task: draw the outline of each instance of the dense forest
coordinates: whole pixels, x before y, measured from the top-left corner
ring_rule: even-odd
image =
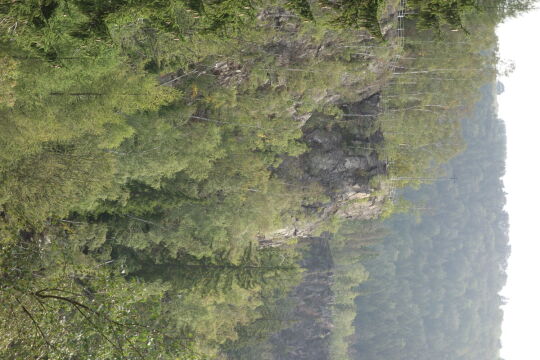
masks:
[[[450,162],[446,168],[452,178],[442,179],[417,191],[407,191],[406,197],[422,210],[419,220],[413,215],[398,215],[386,223],[390,234],[377,247],[378,256],[364,262],[371,279],[360,286],[361,295],[357,299],[356,335],[354,348],[358,359],[434,359],[498,359],[503,300],[498,294],[506,280],[505,269],[509,252],[507,215],[503,210],[505,199],[501,179],[504,172],[505,148],[505,129],[496,112],[495,84],[484,87],[482,100],[477,104],[474,114],[463,120],[463,133],[468,146],[466,151]]]
[[[374,316],[369,332],[378,335],[387,322],[373,307],[385,303],[368,295],[355,301],[358,285],[372,278],[366,285],[393,289],[395,280],[385,277],[387,247],[407,247],[404,253],[435,239],[435,232],[418,237],[412,225],[404,231],[410,241],[388,236],[375,220],[416,209],[415,200],[436,192],[429,186],[401,198],[402,189],[445,178],[445,163],[468,148],[471,128],[488,133],[481,115],[460,122],[473,109],[483,85],[494,80],[497,62],[495,24],[529,7],[530,2],[417,0],[413,1],[241,0],[211,1],[155,0],[29,0],[0,2],[0,335],[0,357],[7,359],[297,359],[365,357],[395,348],[382,341],[366,339],[361,316]],[[485,254],[483,265],[490,266],[491,286],[477,290],[478,297],[489,296],[490,307],[499,305],[491,290],[500,286],[504,263]],[[457,221],[436,227],[458,236],[461,226]],[[486,180],[496,188],[501,171],[492,169]],[[405,309],[409,301],[396,295],[392,308]],[[460,278],[466,291],[474,273],[472,268]],[[463,256],[472,256],[483,246],[461,247]],[[452,308],[454,324],[464,314],[461,308]],[[475,196],[490,198],[497,207],[501,199],[479,192]],[[474,322],[467,329],[472,335],[482,331]],[[447,289],[434,286],[430,290],[444,297]],[[433,186],[458,186],[462,178],[457,183],[437,182]],[[398,328],[385,341],[397,341]],[[469,354],[463,342],[453,348]],[[491,219],[483,235],[493,232]],[[482,204],[475,211],[489,216]],[[474,206],[460,202],[464,210]]]

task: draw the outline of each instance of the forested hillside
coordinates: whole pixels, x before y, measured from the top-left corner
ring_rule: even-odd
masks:
[[[379,230],[364,223],[407,209],[395,195],[399,189],[441,178],[441,166],[464,149],[459,120],[474,106],[479,88],[495,74],[496,55],[495,23],[528,5],[523,3],[420,0],[409,3],[392,0],[339,1],[269,0],[186,1],[182,0],[30,0],[0,2],[0,327],[0,358],[14,359],[161,359],[308,358],[319,348],[318,355],[342,360],[350,354],[356,285],[369,276],[362,265]],[[316,253],[325,255],[324,267],[315,260]],[[317,345],[308,351],[307,338]]]
[[[376,42],[368,32],[353,26],[337,26],[333,21],[340,11],[314,5],[310,15],[297,14],[289,3],[190,3],[179,1],[35,1],[0,4],[1,87],[0,182],[1,280],[1,329],[0,356],[7,359],[136,358],[212,359],[223,357],[226,344],[240,339],[244,328],[259,319],[276,317],[282,300],[301,279],[294,236],[281,239],[278,246],[263,244],[264,235],[294,224],[310,224],[341,190],[317,179],[305,184],[292,168],[279,177],[276,171],[283,159],[308,151],[302,128],[313,114],[339,116],[341,103],[363,100],[377,92],[389,76],[388,65],[397,48],[383,46],[362,58],[354,55],[358,42],[367,45]],[[357,135],[366,141],[374,130],[369,127]],[[380,15],[391,22],[391,8]],[[355,164],[352,168],[369,168],[371,164]],[[366,184],[371,174],[357,178]]]
[[[379,255],[365,263],[371,278],[360,287],[361,295],[357,299],[356,333],[354,350],[356,359],[497,359],[500,346],[499,340],[502,317],[502,299],[498,294],[506,280],[505,269],[509,252],[507,215],[503,210],[505,199],[501,179],[504,172],[505,148],[505,130],[502,121],[497,118],[495,84],[484,87],[481,100],[475,108],[474,114],[461,121],[467,150],[446,165],[447,178],[405,193],[420,214],[417,219],[412,215],[399,215],[386,223],[391,234],[376,248]]]

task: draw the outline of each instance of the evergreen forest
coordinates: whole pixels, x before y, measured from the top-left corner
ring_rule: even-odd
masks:
[[[501,177],[504,173],[505,129],[497,117],[496,82],[500,71],[495,26],[535,5],[530,0],[0,0],[0,358],[8,360],[225,359],[311,360],[384,359],[499,359],[502,289],[509,247]]]

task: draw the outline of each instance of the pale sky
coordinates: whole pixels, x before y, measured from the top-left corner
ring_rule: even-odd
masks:
[[[501,58],[514,61],[516,69],[509,77],[499,79],[505,84],[505,92],[498,97],[499,109],[499,117],[504,120],[507,130],[507,151],[506,174],[504,179],[507,202],[506,208],[510,217],[510,241],[512,252],[509,261],[507,284],[502,293],[508,300],[504,313],[501,356],[506,360],[540,360],[540,158],[540,72],[540,10],[533,10],[518,18],[508,20],[497,28]]]

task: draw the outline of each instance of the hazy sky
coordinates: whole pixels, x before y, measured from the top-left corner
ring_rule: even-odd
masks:
[[[507,202],[506,208],[510,217],[510,241],[512,248],[508,270],[508,282],[502,293],[509,301],[504,308],[502,343],[502,357],[506,360],[540,360],[540,354],[540,246],[540,94],[538,90],[540,83],[540,10],[534,10],[518,18],[508,20],[497,28],[501,58],[515,61],[516,69],[509,77],[499,79],[505,84],[505,92],[498,97],[499,109],[499,117],[505,121],[508,136],[506,174],[504,179]]]

